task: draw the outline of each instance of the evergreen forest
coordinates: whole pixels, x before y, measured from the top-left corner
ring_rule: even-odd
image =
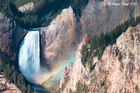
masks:
[[[0,0],[0,12],[4,13],[4,14],[12,20],[16,21],[17,24],[23,28],[27,29],[32,28],[36,28],[42,26],[42,24],[46,24],[43,26],[49,25],[52,20],[62,11],[62,9],[70,7],[68,6],[72,6],[72,7],[77,18],[80,18],[82,10],[87,4],[88,2],[88,0]],[[28,2],[33,2],[35,7],[34,8],[31,12],[30,10],[25,13],[23,13],[19,11],[18,10],[19,7],[25,4],[30,3]],[[46,18],[47,14],[48,14],[51,13],[51,17],[48,19]]]

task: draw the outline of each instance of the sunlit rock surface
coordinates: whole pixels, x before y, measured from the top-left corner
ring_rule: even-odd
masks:
[[[89,93],[105,93],[103,92],[111,93],[118,92],[116,93],[122,92],[120,93],[128,92],[135,93],[139,93],[140,91],[140,51],[140,25],[139,23],[136,27],[129,27],[126,32],[122,33],[118,38],[117,37],[116,44],[110,45],[106,47],[102,57],[98,62],[97,57],[94,57],[93,60],[93,66],[95,66],[92,72],[90,74],[89,69],[87,64],[85,68],[84,68],[81,62],[81,57],[80,52],[78,53],[79,50],[78,49],[82,49],[81,48],[80,44],[78,48],[76,52],[76,58],[74,62],[70,67],[66,67],[59,85],[58,90],[61,90],[63,86],[63,93],[67,93],[71,89],[72,91],[76,91],[76,83],[78,83],[78,82],[84,85],[84,84],[88,86],[87,90],[88,92]]]
[[[10,81],[6,79],[4,75],[4,74],[1,73],[0,76],[0,92],[3,93],[22,93],[14,84],[9,82]],[[5,86],[5,82],[6,84],[7,86]],[[8,88],[6,87],[8,86]]]
[[[81,51],[83,44],[85,44],[86,39],[87,39],[89,38],[87,34],[85,34],[84,38],[83,36],[83,41],[78,45],[78,49],[76,51],[76,58],[72,64],[71,63],[70,67],[66,67],[64,71],[63,76],[60,81],[60,85],[58,86],[57,90],[59,90],[63,87],[65,87],[63,91],[63,93],[69,93],[69,90],[72,89],[74,91],[76,91],[76,85],[78,81],[82,81],[88,83],[86,82],[90,83],[89,79],[88,81],[83,79],[81,78],[83,78],[83,74],[89,74],[89,70],[85,68],[84,67],[81,62],[82,54],[81,56]]]
[[[118,25],[122,23],[128,19],[132,17],[136,17],[135,18],[140,15],[140,4],[139,0],[103,0],[102,2],[98,2],[94,0],[89,0],[89,2],[85,9],[83,11],[81,19],[80,18],[81,25],[83,32],[86,32],[92,34],[92,35],[99,34],[102,32],[106,33],[107,32],[108,32],[113,29]],[[127,3],[130,5],[125,5],[121,4],[122,2]],[[114,5],[117,4],[118,3],[122,5]],[[134,1],[134,5],[133,3]],[[114,1],[114,4],[113,3]]]
[[[79,42],[81,35],[81,34],[86,32],[91,35],[100,34],[98,33],[105,32],[103,33],[109,32],[118,25],[122,23],[126,20],[132,17],[136,17],[140,15],[139,9],[140,11],[140,6],[138,2],[137,3],[136,5],[132,5],[126,6],[122,5],[118,6],[108,5],[107,6],[108,2],[112,2],[113,0],[105,0],[99,3],[100,2],[95,2],[95,0],[89,0],[89,2],[85,9],[83,10],[82,15],[82,16],[79,23],[77,23],[75,16],[71,7],[68,8],[63,10],[61,14],[56,17],[57,18],[53,20],[48,27],[41,28],[41,66],[48,70],[47,75],[48,73],[51,77],[52,75],[57,73],[68,64],[70,64],[68,60],[69,60],[70,56],[72,59],[72,55],[75,51],[77,47],[77,40],[79,44]],[[77,25],[81,25],[78,27],[81,27],[80,30],[81,31],[77,30]],[[113,2],[118,3],[118,1],[119,0],[116,0]],[[130,3],[132,1],[126,1],[126,3]],[[120,2],[121,2],[126,0],[119,1]],[[100,5],[102,4],[107,4],[105,5]],[[49,74],[49,73],[53,73],[54,74]]]
[[[22,12],[25,12],[29,10],[33,10],[34,6],[34,3],[33,2],[29,2],[29,3],[19,7],[18,10]]]
[[[76,20],[74,12],[73,14],[73,10],[70,6],[69,8],[63,10],[61,14],[56,17],[50,24],[50,25],[46,27],[42,27],[40,32],[41,38],[41,66],[44,70],[44,75],[42,76],[37,77],[42,79],[38,80],[37,81],[37,82],[42,83],[54,74],[55,74],[63,70],[65,67],[66,66],[70,65],[74,60],[75,58],[75,51],[79,42],[79,41],[81,34],[76,28]],[[62,75],[62,72],[60,77],[57,77],[58,80],[58,78],[60,79]]]

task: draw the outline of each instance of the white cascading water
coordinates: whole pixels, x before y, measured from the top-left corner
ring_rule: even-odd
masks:
[[[31,76],[39,73],[40,71],[40,45],[39,41],[40,43],[39,36],[39,31],[29,31],[23,40],[20,45],[19,58],[19,68],[20,70],[27,79],[31,82],[33,82],[33,81],[29,79],[32,79]]]
[[[28,31],[27,35],[24,38],[20,45],[19,58],[19,69],[28,81],[35,84],[41,84],[49,78],[50,76],[55,75],[57,76],[53,78],[55,79],[54,80],[48,81],[47,85],[44,86],[47,87],[48,87],[55,82],[61,79],[63,71],[65,67],[70,65],[74,60],[76,56],[75,55],[75,54],[72,56],[67,60],[66,61],[67,64],[63,64],[65,65],[63,67],[58,69],[55,73],[55,70],[54,72],[50,72],[43,69],[44,70],[41,70],[40,61],[40,37],[39,30],[35,31]],[[60,73],[57,75],[55,74]],[[62,71],[62,73],[59,72]],[[35,90],[37,89],[35,88],[34,88]]]

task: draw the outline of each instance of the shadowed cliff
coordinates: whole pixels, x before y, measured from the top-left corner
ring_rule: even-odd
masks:
[[[14,21],[12,21],[4,15],[5,14],[0,13],[0,56],[6,60],[7,60],[7,59],[11,61],[16,61],[17,63],[18,59],[17,61],[18,53],[18,47],[21,41],[26,34],[27,32],[23,29],[18,26]],[[17,64],[18,63],[14,64],[17,65]]]

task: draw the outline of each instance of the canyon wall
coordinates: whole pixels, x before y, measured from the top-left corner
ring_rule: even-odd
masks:
[[[98,1],[93,0],[89,0],[89,2],[85,8],[85,9],[82,10],[82,15],[79,22],[78,23],[71,7],[68,8],[63,10],[61,14],[56,17],[50,24],[50,25],[46,27],[42,27],[40,32],[41,38],[41,66],[44,67],[48,71],[63,70],[60,68],[64,68],[68,63],[66,62],[74,53],[77,47],[77,42],[78,44],[81,40],[83,34],[86,33],[90,35],[94,35],[99,34],[102,32],[105,33],[109,32],[117,26],[130,18],[135,17],[135,18],[140,15],[140,5],[139,1],[133,1],[136,4],[126,5],[113,5],[113,3],[111,2],[118,3],[119,3],[123,2],[131,4],[132,0],[105,0],[100,2]],[[74,87],[69,87],[75,90],[74,88],[76,84],[77,80],[76,80],[74,84],[73,83]],[[89,73],[88,69],[85,70],[88,71],[83,73],[87,73],[87,77]],[[110,1],[112,5],[109,5]],[[75,72],[75,74],[80,72],[78,71],[79,72]],[[81,76],[77,77],[80,78]],[[60,86],[61,88],[61,83]]]
[[[66,63],[66,59],[67,61],[74,53],[76,49],[77,43],[79,43],[80,37],[81,35],[80,30],[79,32],[76,28],[77,19],[76,21],[75,14],[73,13],[73,9],[70,7],[68,8],[63,10],[61,14],[56,17],[50,24],[50,25],[46,27],[42,27],[40,32],[41,36],[41,63],[42,67],[44,67],[48,69],[46,70],[51,70],[55,68],[55,67],[58,68],[60,67],[61,70],[61,66],[64,67],[62,66],[70,63]]]
[[[82,10],[82,15],[79,22],[78,23],[71,7],[68,8],[63,10],[61,14],[56,17],[50,24],[50,25],[46,27],[42,27],[40,32],[41,38],[41,56],[42,66],[46,66],[48,68],[53,68],[52,62],[54,64],[59,62],[61,59],[65,60],[66,57],[72,53],[69,54],[69,52],[75,51],[77,46],[75,45],[81,41],[82,35],[85,33],[92,35],[100,34],[101,32],[105,33],[109,32],[113,29],[120,24],[133,17],[135,17],[135,18],[140,15],[140,4],[138,0],[113,0],[104,0],[100,2],[95,0],[89,0],[89,2],[85,8],[85,9]],[[130,4],[128,5],[123,5],[120,3],[124,2],[126,4]],[[118,3],[122,5],[112,5]],[[134,4],[131,3],[134,2]],[[111,3],[111,5],[108,4]]]
[[[11,61],[17,61],[18,51],[18,47],[21,41],[26,34],[27,32],[23,29],[18,26],[14,21],[12,21],[4,15],[5,14],[0,13],[0,56],[6,60],[9,59]]]
[[[87,33],[84,37],[83,41],[78,45],[78,49],[76,51],[76,58],[72,64],[71,64],[69,68],[67,65],[67,68],[66,66],[62,77],[60,81],[60,85],[58,86],[57,90],[61,90],[62,89],[63,91],[63,93],[69,93],[69,92],[71,88],[74,92],[76,89],[76,85],[79,80],[83,82],[90,83],[90,80],[87,80],[83,79],[83,74],[89,74],[89,70],[88,68],[84,68],[84,67],[81,62],[82,55],[81,54],[82,45],[85,44],[85,40],[88,39],[87,35]],[[61,88],[63,87],[63,89]]]
[[[140,15],[140,4],[139,0],[104,0],[100,2],[96,0],[89,0],[89,2],[86,7],[83,11],[82,16],[80,20],[83,33],[87,33],[92,35],[99,34],[102,32],[105,33],[109,32],[117,26],[127,20],[131,18],[131,17],[135,17],[135,18]],[[128,4],[130,5],[125,5]],[[125,3],[122,3],[123,2]],[[119,5],[116,5],[117,4]]]
[[[85,91],[82,85],[86,85],[87,87],[86,92],[89,93],[104,93],[102,92],[115,93],[113,92],[122,93],[127,92],[136,93],[140,92],[140,51],[140,24],[139,24],[135,27],[129,27],[126,32],[124,32],[117,38],[116,43],[117,44],[110,45],[106,47],[102,57],[101,60],[98,60],[97,57],[93,57],[93,61],[92,61],[94,68],[92,72],[91,73],[89,72],[88,63],[85,68],[83,66],[81,62],[81,53],[80,55],[81,47],[83,42],[80,44],[76,52],[76,58],[74,62],[70,67],[66,67],[59,85],[57,89],[58,90],[59,90],[63,89],[63,93],[68,93],[71,91],[78,91],[78,83],[81,84],[81,90]]]

